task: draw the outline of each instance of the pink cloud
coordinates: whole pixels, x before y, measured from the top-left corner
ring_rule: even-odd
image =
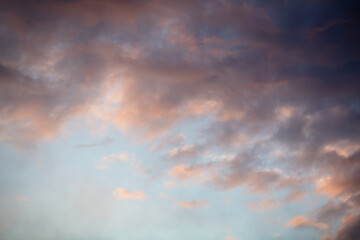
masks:
[[[317,180],[316,185],[316,191],[320,193],[324,194],[330,197],[336,197],[342,193],[346,188],[347,187],[338,180],[333,179],[333,177],[325,177]]]
[[[170,176],[175,177],[181,179],[187,179],[194,178],[200,176],[202,172],[200,168],[198,168],[191,166],[187,166],[183,164],[181,164],[176,166],[169,172],[169,174]]]
[[[240,238],[231,236],[228,236],[224,239],[227,240],[242,240]]]
[[[113,191],[113,195],[119,200],[123,199],[136,200],[143,200],[147,198],[147,196],[144,192],[138,191],[136,190],[132,192],[128,190],[122,188],[118,188]]]
[[[182,201],[178,203],[179,208],[180,207],[187,208],[203,208],[208,206],[209,204],[210,203],[206,200],[195,200],[193,201]]]

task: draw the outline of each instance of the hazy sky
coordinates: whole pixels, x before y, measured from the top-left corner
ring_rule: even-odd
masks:
[[[100,240],[276,240],[356,240],[360,238],[360,1],[298,0],[149,0],[129,1],[71,0],[1,0],[0,5],[0,240],[75,240],[79,239]]]

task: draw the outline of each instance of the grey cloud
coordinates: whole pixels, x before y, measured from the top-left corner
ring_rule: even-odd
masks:
[[[360,236],[360,216],[358,215],[354,215],[356,216],[351,216],[347,217],[346,221],[345,221],[336,235],[335,239],[338,240],[354,240],[359,238]]]
[[[336,220],[343,216],[349,209],[349,206],[345,203],[338,203],[331,201],[330,201],[312,213],[316,215],[318,220],[322,222],[329,222],[333,220]]]
[[[173,135],[168,136],[163,139],[160,140],[160,142],[154,145],[153,144],[152,151],[157,151],[165,149],[171,147],[182,145],[185,143],[186,138],[184,134],[180,133],[179,134]]]

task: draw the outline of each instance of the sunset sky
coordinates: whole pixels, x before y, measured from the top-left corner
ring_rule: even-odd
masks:
[[[0,240],[7,240],[101,240],[360,240],[360,1],[302,0],[76,0],[1,0],[0,5]]]

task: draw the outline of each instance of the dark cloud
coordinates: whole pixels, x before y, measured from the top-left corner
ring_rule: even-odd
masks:
[[[360,216],[358,215],[350,215],[343,219],[343,224],[339,230],[335,238],[337,240],[352,240],[359,239],[360,235]]]
[[[348,211],[349,207],[346,203],[342,203],[328,202],[320,208],[315,211],[314,213],[317,217],[318,220],[322,222],[327,222],[341,218],[344,214]]]

